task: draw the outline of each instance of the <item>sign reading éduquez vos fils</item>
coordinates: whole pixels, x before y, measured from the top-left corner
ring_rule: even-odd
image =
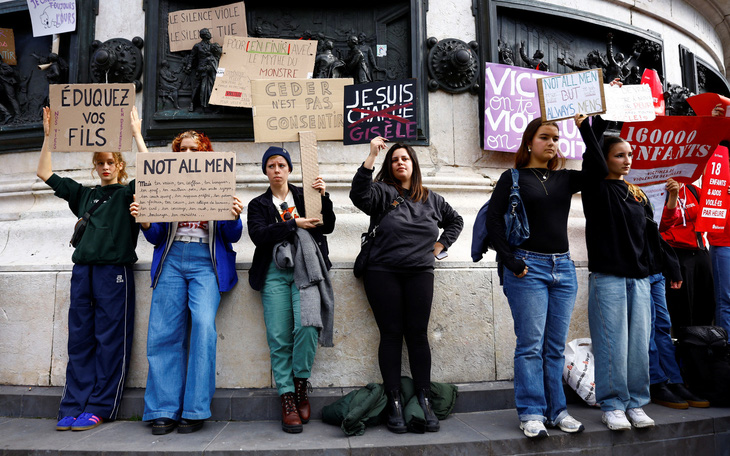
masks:
[[[56,152],[84,151],[97,152],[123,152],[130,151],[132,147],[130,112],[135,102],[135,84],[61,84],[49,86],[49,96],[51,113],[50,150]]]

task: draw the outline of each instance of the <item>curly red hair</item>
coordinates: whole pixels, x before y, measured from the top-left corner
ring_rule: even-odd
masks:
[[[208,137],[203,133],[192,130],[188,130],[177,135],[172,142],[172,152],[181,152],[181,143],[184,138],[191,138],[197,142],[198,146],[198,151],[213,151],[212,145]]]

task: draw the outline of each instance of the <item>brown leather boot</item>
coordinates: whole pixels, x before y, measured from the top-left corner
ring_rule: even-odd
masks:
[[[281,395],[282,411],[282,429],[288,433],[301,433],[303,429],[301,420],[297,410],[294,398],[294,393],[289,392]]]
[[[295,393],[295,400],[300,418],[303,424],[307,424],[310,419],[311,412],[311,408],[308,397],[308,389],[311,393],[311,385],[306,378],[298,378],[294,377]]]

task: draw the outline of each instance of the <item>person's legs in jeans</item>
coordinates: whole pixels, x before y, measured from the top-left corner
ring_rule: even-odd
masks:
[[[378,354],[379,364],[384,385],[385,391],[392,391],[400,388],[401,358],[404,328],[403,317],[403,293],[400,274],[386,272],[366,270],[364,277],[365,291],[380,333],[380,340]]]
[[[664,276],[660,273],[649,276],[650,286],[651,308],[651,325],[649,350],[650,364],[650,381],[652,385],[667,382],[668,378],[661,364],[661,358],[657,343],[657,336],[661,337],[657,327],[657,308],[663,302],[666,309],[665,284]]]
[[[651,303],[649,278],[641,279],[627,279],[628,329],[627,374],[627,385],[630,399],[627,405],[627,409],[645,406],[650,400],[649,381],[649,344],[651,325]]]
[[[151,300],[147,342],[147,356],[149,368],[145,393],[145,408],[143,420],[150,421],[159,418],[169,418],[177,421],[181,418],[188,350],[187,338],[189,314],[188,307],[188,286],[183,274],[184,258],[184,243],[174,241],[162,266],[157,285],[153,291]]]
[[[676,358],[676,351],[671,336],[671,322],[666,301],[666,282],[662,273],[649,277],[651,286],[652,318],[651,334],[653,339],[650,346],[650,378],[651,384],[659,383],[667,380],[671,383],[683,383],[679,367]],[[659,371],[655,372],[657,362]],[[659,379],[664,376],[664,380]]]
[[[590,332],[595,360],[596,396],[597,401],[603,411],[619,410],[625,411],[630,399],[627,381],[628,338],[627,283],[626,278],[600,273],[591,273],[589,277],[589,295],[588,308]]]
[[[182,417],[186,419],[197,420],[206,419],[211,416],[210,406],[215,389],[216,344],[217,338],[215,319],[220,300],[220,294],[208,244],[190,243],[185,246],[189,250],[185,267],[185,275],[188,285],[188,306],[191,318],[190,322],[191,326],[189,346],[189,352]]]
[[[547,284],[552,281],[549,264],[525,257],[521,257],[528,268],[528,272],[523,278],[518,278],[508,270],[504,274],[504,291],[507,296],[513,318],[516,343],[514,358],[514,380],[515,402],[519,419],[523,422],[535,420],[545,422],[547,409],[545,393],[543,356],[544,334],[547,317],[549,296]]]
[[[577,292],[577,281],[574,264],[570,256],[554,259],[552,275],[553,279],[548,288],[549,295],[544,340],[543,356],[544,360],[543,372],[545,393],[547,406],[546,417],[551,424],[555,425],[568,415],[565,396],[563,388],[562,375],[565,364],[564,352],[571,318]]]
[[[720,246],[712,246],[711,250],[714,284],[714,288],[716,299],[715,324],[722,327],[727,331],[730,339],[730,247]]]

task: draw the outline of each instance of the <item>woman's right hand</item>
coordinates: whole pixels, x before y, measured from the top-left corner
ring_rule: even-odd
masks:
[[[669,194],[671,196],[677,198],[680,187],[680,184],[675,180],[673,178],[669,178],[666,182],[666,183],[665,187]]]
[[[580,128],[581,125],[584,120],[588,118],[588,116],[584,114],[580,113],[579,113],[574,116],[574,120],[577,127]]]
[[[50,113],[51,113],[50,109],[48,106],[44,107],[43,108],[43,123],[44,133],[46,137],[48,137],[50,133]]]
[[[136,194],[134,197],[134,201],[131,203],[129,209],[131,217],[132,215],[135,219],[138,217],[139,213],[139,209],[140,205],[139,204],[136,200]],[[145,223],[140,223],[141,227],[145,230],[149,229],[151,223],[147,222]]]
[[[297,227],[304,229],[309,229],[317,227],[321,223],[320,219],[316,218],[300,218],[295,219]]]

